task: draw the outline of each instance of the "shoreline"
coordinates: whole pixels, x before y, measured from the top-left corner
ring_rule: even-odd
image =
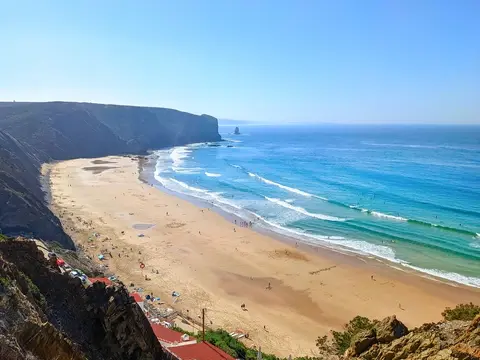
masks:
[[[258,233],[287,244],[291,246],[295,246],[299,249],[315,254],[319,252],[326,252],[324,255],[340,254],[345,262],[351,257],[364,262],[370,262],[387,266],[391,269],[421,277],[431,281],[439,282],[454,287],[461,287],[479,289],[478,287],[455,281],[447,278],[434,275],[409,266],[405,266],[401,263],[396,262],[370,254],[363,254],[348,248],[343,247],[339,245],[331,245],[319,243],[313,244],[291,236],[274,231],[265,226],[255,224],[250,229]],[[199,207],[209,207],[228,221],[234,224],[234,220],[241,221],[246,221],[241,216],[227,211],[204,199],[168,189],[156,180],[153,174],[155,170],[156,161],[153,153],[142,159],[139,163],[139,179],[146,184],[155,188],[169,195],[181,198]]]
[[[144,183],[140,178],[142,168],[138,158],[115,156],[97,159],[78,159],[47,165],[50,169],[51,207],[75,242],[94,258],[103,249],[114,255],[108,258],[109,271],[114,273],[126,284],[132,283],[158,295],[171,306],[170,294],[174,289],[183,295],[173,307],[197,317],[202,307],[206,308],[211,327],[221,327],[230,332],[240,327],[250,333],[247,346],[260,345],[264,351],[284,356],[293,355],[309,355],[315,348],[315,339],[333,329],[338,329],[356,315],[379,318],[394,314],[409,327],[441,319],[441,311],[462,302],[480,302],[480,290],[458,284],[452,292],[452,285],[419,276],[417,272],[399,271],[380,261],[335,251],[331,249],[311,250],[308,245],[296,248],[293,244],[271,235],[240,227],[235,232],[231,222],[216,211]],[[146,264],[145,272],[152,279],[147,282],[138,266],[140,261]],[[156,225],[140,232],[132,226],[140,224]],[[93,231],[100,233],[101,239],[92,242],[88,238]],[[241,303],[247,304],[248,311],[241,311]]]

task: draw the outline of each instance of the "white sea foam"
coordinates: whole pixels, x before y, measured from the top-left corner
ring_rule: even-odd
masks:
[[[237,140],[228,138],[224,138],[224,140],[231,142],[238,143],[242,143],[242,142],[241,140]]]
[[[189,185],[176,179],[172,178],[168,179],[186,189],[194,192],[205,193],[209,193],[209,191],[204,189],[197,188]]]
[[[363,241],[346,239],[340,236],[329,236],[308,234],[302,231],[287,228],[277,223],[265,219],[257,214],[254,214],[255,216],[268,225],[275,231],[286,236],[292,236],[304,242],[314,245],[321,246],[325,246],[339,250],[342,250],[368,256],[374,256],[397,263],[402,263],[401,260],[396,259],[394,250],[386,246],[373,244]]]
[[[465,276],[457,273],[442,271],[444,270],[432,269],[427,269],[418,267],[408,264],[402,264],[404,266],[435,277],[448,280],[454,282],[478,288],[480,288],[480,278]]]
[[[209,177],[221,177],[221,174],[213,173],[205,172],[205,175]]]
[[[312,213],[301,207],[292,205],[286,202],[279,199],[266,197],[264,198],[271,202],[272,202],[289,209],[305,215],[311,217],[323,220],[332,221],[345,221],[346,219],[336,217],[322,214],[314,213]]]
[[[154,175],[155,179],[163,186],[169,190],[198,198],[199,199],[212,203],[227,212],[231,212],[232,208],[238,210],[242,210],[242,207],[238,205],[233,202],[221,197],[222,193],[220,192],[211,192],[205,189],[194,187],[176,179],[172,178],[167,178],[161,177],[157,171],[156,171]]]
[[[191,149],[190,151],[187,146],[183,146],[179,147],[176,147],[171,151],[170,156],[172,160],[172,167],[175,168],[180,168],[184,161],[189,155],[191,153]]]
[[[306,197],[310,197],[315,196],[311,194],[298,189],[289,187],[272,181],[262,177],[256,174],[249,172],[249,176],[257,179],[261,181],[270,185],[273,185],[290,192],[298,194]]]
[[[365,208],[361,208],[355,205],[349,205],[350,208],[359,210],[364,213],[367,213],[371,215],[376,217],[394,220],[399,221],[408,221],[408,219],[398,216],[391,215],[376,211],[373,211]]]
[[[380,212],[374,211],[370,211],[369,213],[374,216],[378,217],[383,218],[400,221],[407,221],[407,219],[402,217],[386,214]],[[363,212],[363,209],[362,210]]]
[[[290,203],[292,203],[296,200],[294,199],[286,199],[285,202]]]
[[[236,168],[241,169],[242,167],[238,165],[231,164],[231,166]]]
[[[451,281],[457,283],[480,288],[480,278],[465,276],[460,274],[434,269],[427,269],[411,265],[407,262],[397,258],[394,250],[388,246],[372,244],[364,241],[347,239],[340,237],[315,235],[309,234],[284,227],[274,222],[267,220],[256,214],[255,215],[275,231],[287,236],[292,236],[304,242],[315,245],[331,247],[338,250],[344,250],[362,255],[373,256],[377,258],[383,259],[434,277]]]
[[[201,168],[195,167],[191,168],[177,167],[173,168],[175,169],[171,168],[177,173],[184,174],[197,174],[201,173],[203,169]]]

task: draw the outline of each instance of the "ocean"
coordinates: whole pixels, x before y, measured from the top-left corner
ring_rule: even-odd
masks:
[[[222,211],[253,222],[253,229],[265,229],[310,244],[363,255],[385,261],[399,269],[414,269],[424,274],[480,288],[480,126],[407,126],[303,125],[267,126],[241,125],[241,135],[233,135],[234,126],[220,126],[219,131],[225,141],[214,143],[205,143],[154,151],[152,155],[154,163],[153,176],[155,185],[184,196],[210,203]]]

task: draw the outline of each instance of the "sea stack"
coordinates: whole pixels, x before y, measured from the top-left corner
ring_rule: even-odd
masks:
[[[239,127],[236,127],[234,131],[235,136],[236,135],[239,135],[240,134]]]

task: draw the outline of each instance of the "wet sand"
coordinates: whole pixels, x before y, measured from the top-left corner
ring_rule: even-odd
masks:
[[[125,284],[134,283],[171,304],[173,290],[182,294],[174,306],[196,318],[206,308],[207,325],[214,327],[221,327],[230,332],[240,328],[250,334],[249,346],[262,346],[262,350],[284,356],[315,354],[315,339],[333,329],[338,329],[357,314],[378,319],[394,314],[409,327],[440,320],[445,307],[471,301],[480,303],[480,290],[427,279],[414,272],[398,271],[378,261],[340,253],[325,249],[285,242],[237,225],[207,207],[202,208],[183,199],[161,191],[139,180],[138,161],[128,157],[109,157],[100,159],[78,159],[44,166],[49,169],[52,208],[76,243],[84,247],[87,253],[96,258],[102,249],[112,253],[112,258],[106,255],[109,267]],[[91,171],[95,164],[109,164],[108,168],[101,171]],[[133,228],[139,224],[155,225],[141,230]],[[100,233],[99,237],[89,242],[93,232]],[[146,265],[144,271],[139,268],[140,261]],[[240,304],[246,304],[246,310],[241,309]],[[146,273],[151,280],[143,280]]]

